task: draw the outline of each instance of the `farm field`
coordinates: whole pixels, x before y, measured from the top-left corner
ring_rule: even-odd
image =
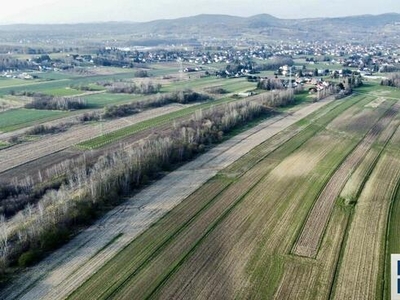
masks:
[[[321,239],[335,201],[339,196],[341,191],[348,180],[348,177],[353,169],[355,169],[362,160],[378,137],[386,128],[399,111],[400,108],[397,104],[396,107],[389,107],[382,118],[373,126],[360,143],[342,164],[331,178],[320,195],[309,215],[298,241],[294,247],[294,253],[301,256],[315,257],[317,253],[319,242]],[[390,133],[385,136],[389,139],[395,128],[389,127]],[[369,128],[365,126],[364,128]]]
[[[1,78],[0,76],[0,88],[11,87],[26,85],[27,83],[28,82],[22,79],[15,79]],[[34,81],[32,82],[36,82],[38,81]]]
[[[69,113],[59,111],[37,110],[20,108],[4,112],[0,112],[0,131],[3,132],[13,131],[22,127],[27,127],[35,124],[38,122],[43,122],[56,119],[61,118],[67,115]]]
[[[113,3],[96,7],[85,2],[70,15],[71,2],[53,1],[53,5],[10,3],[0,27],[0,300],[229,300],[233,299],[302,300],[389,300],[396,288],[400,296],[400,261],[396,279],[391,254],[400,255],[400,16],[390,4],[374,8],[368,4],[334,3],[312,7],[304,3],[271,3],[265,7],[232,2],[225,6],[209,1],[174,5],[165,1],[118,6]],[[150,9],[141,13],[141,5]]]
[[[296,105],[274,109],[277,114],[246,130],[233,134],[231,138],[153,183],[108,213],[61,248],[24,273],[0,293],[0,299],[214,299],[387,299],[390,288],[390,275],[387,266],[391,254],[399,251],[400,171],[400,104],[399,90],[366,83],[351,96],[338,100],[330,98],[312,104],[307,92],[296,95]],[[232,94],[248,91],[263,92],[245,78],[227,79],[201,76],[195,73],[177,74],[173,63],[148,71],[162,77],[175,69],[173,76],[151,79],[162,84],[161,94],[189,88],[200,93],[211,93],[210,87],[223,88],[227,93],[215,95],[213,100],[189,105],[173,104],[148,110],[126,117],[99,122],[75,123],[67,131],[41,136],[27,136],[23,142],[13,144],[10,137],[38,124],[57,124],[89,111],[99,110],[111,104],[122,104],[152,96],[107,93],[105,89],[81,91],[72,87],[80,85],[94,85],[96,81],[133,79],[133,71],[106,68],[80,74],[45,74],[47,81],[34,80],[20,86],[18,80],[0,80],[0,95],[8,95],[11,88],[14,92],[38,91],[55,96],[83,96],[90,109],[63,112],[17,108],[0,113],[0,169],[4,182],[13,178],[11,174],[19,173],[42,178],[42,174],[34,175],[27,171],[37,170],[37,164],[58,163],[61,156],[72,158],[84,153],[88,153],[88,161],[111,149],[139,141],[151,135],[167,132],[175,123],[202,109],[207,109],[244,99]],[[17,215],[8,220],[8,230],[18,232]],[[264,96],[257,94],[246,99],[259,102]]]
[[[81,299],[90,295],[90,299],[130,299],[134,298],[181,299],[261,298],[270,299],[326,299],[330,297],[337,299],[382,299],[386,284],[382,279],[385,272],[384,262],[389,252],[398,249],[397,219],[391,216],[399,209],[397,188],[400,177],[400,158],[397,151],[400,139],[399,104],[390,98],[378,102],[374,93],[368,95],[360,95],[333,102],[308,115],[249,150],[239,159],[220,165],[217,173],[185,199],[142,234],[130,242],[124,231],[116,241],[102,250],[103,255],[110,251],[114,254],[91,259],[97,271],[92,275],[79,271],[77,276],[86,276],[80,285],[73,278],[64,283],[59,277],[54,283],[54,288],[44,292],[45,286],[39,282],[35,288],[29,288],[25,296],[57,295],[62,291],[72,299]],[[321,221],[317,227],[308,227],[313,217]],[[190,167],[200,173],[207,165]],[[304,232],[315,232],[308,239],[302,238]],[[387,233],[389,238],[387,251],[385,246]],[[321,226],[322,231],[314,231]],[[50,274],[60,274],[61,270]]]
[[[98,90],[86,92],[71,88],[71,86],[88,85],[92,85],[98,81],[129,79],[133,78],[133,71],[123,71],[116,69],[110,68],[110,71],[106,68],[103,75],[97,75],[77,76],[53,73],[48,74],[44,72],[41,76],[45,76],[52,80],[42,81],[25,81],[17,79],[2,79],[0,82],[0,95],[4,96],[9,95],[11,91],[15,93],[28,91],[29,92],[38,92],[59,97],[78,96],[82,98],[87,102],[88,108],[80,111],[70,111],[60,112],[18,108],[18,109],[0,112],[0,132],[8,132],[34,125],[66,116],[71,116],[84,113],[96,109],[101,109],[108,105],[114,105],[128,103],[132,101],[146,99],[150,96],[127,94],[116,94],[108,93],[97,86],[92,86]],[[168,83],[162,88],[162,92],[172,92],[183,89],[191,89],[203,92],[208,88],[214,85],[225,88],[228,93],[236,93],[255,89],[255,84],[248,82],[243,78],[226,80],[214,77],[209,77],[201,78],[193,77],[190,79],[186,78],[181,81],[164,80]],[[224,95],[215,95],[215,98],[227,97],[229,94]],[[148,78],[149,81],[157,80],[157,78]],[[175,70],[167,69],[170,73]],[[17,86],[13,86],[15,80]],[[5,97],[3,101],[9,101]],[[53,79],[59,77],[63,79]]]
[[[16,145],[0,152],[0,173],[12,168],[47,155],[60,151],[97,136],[102,136],[124,127],[129,126],[150,120],[156,117],[171,113],[171,112],[178,111],[184,108],[184,106],[178,105],[172,105],[154,109],[139,114],[93,125],[76,125],[68,131],[48,136],[41,139]]]
[[[24,293],[26,298],[42,298],[49,293],[62,298],[72,292],[103,265],[154,222],[183,200],[219,171],[226,167],[253,148],[272,136],[310,114],[317,109],[330,104],[332,100],[307,105],[285,117],[280,116],[266,121],[247,131],[240,134],[216,147],[192,162],[166,176],[155,184],[144,190],[117,210],[111,212],[72,242],[52,255],[26,276],[21,276],[17,289],[6,290],[2,293],[2,297],[11,298],[22,298]],[[51,289],[60,284],[59,289]],[[40,281],[45,278],[47,283]],[[52,274],[50,279],[46,274]],[[53,283],[48,285],[48,279]],[[336,102],[332,107],[337,107]]]
[[[134,124],[125,127],[97,137],[94,137],[86,141],[79,143],[78,146],[83,149],[96,149],[112,143],[119,140],[143,130],[157,126],[161,126],[170,123],[174,120],[187,116],[193,113],[202,109],[206,109],[212,107],[227,103],[229,103],[240,100],[229,97],[225,97],[217,100],[209,101],[196,105],[189,106],[175,112],[168,114],[160,116],[156,116],[150,120],[144,121],[138,124]],[[253,96],[247,99],[254,100],[261,99],[260,96]]]
[[[103,147],[123,138],[151,129],[171,124],[174,120],[188,116],[198,110],[238,100],[227,97],[222,99],[195,105],[182,105],[178,104],[152,109],[141,113],[126,117],[99,123],[99,122],[87,125],[75,125],[67,131],[52,135],[47,136],[37,140],[16,145],[4,150],[0,154],[0,173],[7,170],[34,160],[65,149],[77,145],[79,149],[91,149]],[[128,96],[132,100],[139,96],[123,95],[112,95],[115,101],[126,101]],[[96,99],[103,101],[109,97],[101,93],[90,95],[92,103]],[[22,120],[23,116],[9,120],[10,123],[15,120]],[[9,111],[7,115],[12,115],[16,111]],[[29,113],[31,111],[40,112],[42,111],[28,110]],[[68,113],[63,113],[63,116],[68,116]],[[31,118],[35,120],[35,115]],[[2,136],[7,137],[4,133]]]

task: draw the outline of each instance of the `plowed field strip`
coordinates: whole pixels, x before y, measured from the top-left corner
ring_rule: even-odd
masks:
[[[383,276],[384,248],[387,222],[390,203],[396,191],[400,177],[400,159],[390,154],[384,153],[378,163],[366,184],[358,200],[349,232],[333,293],[333,299],[379,299],[382,294],[382,280]]]
[[[400,104],[395,104],[392,108],[388,110],[380,120],[374,125],[361,142],[346,159],[331,178],[319,197],[316,201],[314,206],[309,215],[302,231],[293,249],[293,253],[300,256],[315,257],[318,251],[319,245],[329,219],[335,201],[338,197],[349,177],[353,171],[359,164],[368,152],[373,143],[377,140],[378,137],[390,123],[400,110]],[[392,133],[384,136],[389,139],[394,132],[395,128]]]

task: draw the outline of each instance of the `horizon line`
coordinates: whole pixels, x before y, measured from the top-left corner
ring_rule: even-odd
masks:
[[[264,15],[272,17],[279,20],[293,20],[332,19],[342,18],[361,17],[369,16],[372,17],[376,17],[386,15],[400,15],[400,13],[394,12],[386,12],[388,13],[372,14],[365,14],[345,15],[325,17],[313,17],[291,18],[285,18],[277,17],[273,15],[267,13],[263,13],[247,16],[242,16],[226,14],[217,14],[219,13],[211,14],[206,13],[194,15],[177,17],[173,18],[166,18],[154,19],[146,21],[137,21],[123,20],[115,21],[117,20],[101,21],[79,22],[46,23],[23,23],[19,22],[9,23],[8,22],[2,23],[0,20],[0,26],[7,26],[30,25],[40,25],[44,26],[53,25],[73,25],[96,24],[119,23],[128,23],[135,24],[148,23],[160,21],[170,21],[183,19],[188,18],[193,18],[201,16],[220,16],[241,18],[246,19],[258,16]]]

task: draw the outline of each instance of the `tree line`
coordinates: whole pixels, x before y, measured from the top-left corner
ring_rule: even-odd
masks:
[[[158,94],[153,97],[149,99],[139,101],[135,101],[128,104],[117,105],[113,105],[107,106],[104,110],[103,118],[115,118],[122,117],[138,113],[139,112],[144,109],[164,106],[168,104],[175,103],[185,104],[209,100],[210,98],[209,96],[195,92],[189,89],[181,91],[176,91],[171,93],[165,94]]]
[[[80,97],[61,97],[49,95],[38,93],[29,93],[28,96],[33,96],[33,100],[29,103],[25,104],[25,108],[43,110],[72,110],[83,109],[87,108],[87,101]]]
[[[57,246],[69,237],[70,229],[92,221],[103,207],[107,207],[118,204],[121,196],[129,193],[150,179],[157,177],[160,171],[171,170],[177,163],[187,160],[204,151],[207,146],[221,141],[226,133],[240,125],[260,116],[267,114],[269,110],[261,104],[245,101],[241,101],[233,104],[226,104],[219,108],[213,108],[195,113],[190,120],[175,125],[168,134],[153,136],[143,141],[111,152],[99,157],[94,164],[83,163],[70,168],[63,179],[57,187],[47,189],[35,205],[29,204],[9,222],[4,217],[0,221],[0,255],[3,269],[9,264],[17,262],[22,266],[28,265],[40,257],[45,252]],[[19,224],[14,228],[8,224]],[[27,185],[29,189],[33,185],[28,182]]]
[[[393,74],[391,75],[387,78],[382,80],[381,83],[382,86],[399,87],[400,87],[400,73],[396,73],[398,74]]]
[[[158,83],[155,84],[150,81],[146,82],[142,82],[139,84],[137,84],[133,82],[110,82],[102,83],[103,86],[106,87],[108,92],[111,93],[118,93],[137,94],[141,94],[145,95],[154,94],[160,92],[162,86]]]

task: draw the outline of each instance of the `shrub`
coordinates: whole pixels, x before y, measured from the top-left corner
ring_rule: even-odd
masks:
[[[24,268],[32,265],[37,262],[41,258],[41,254],[39,250],[33,249],[31,249],[26,252],[23,253],[18,259],[18,266],[22,267]]]
[[[142,78],[149,77],[149,75],[147,71],[145,70],[139,70],[135,72],[134,75],[136,77]]]
[[[64,243],[69,240],[69,232],[65,227],[61,227],[59,228],[55,227],[45,232],[39,237],[40,243],[40,248],[44,251],[54,250]]]

